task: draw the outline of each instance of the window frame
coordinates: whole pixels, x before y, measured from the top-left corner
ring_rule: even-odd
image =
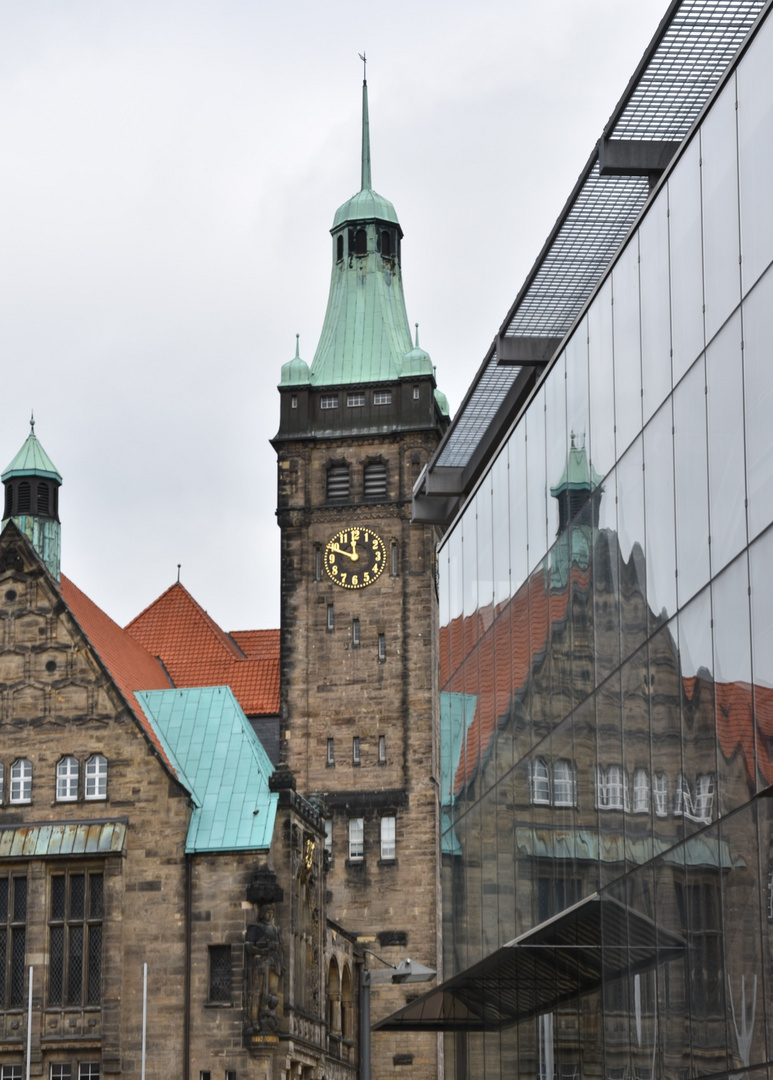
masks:
[[[50,1009],[101,1008],[102,998],[104,898],[104,868],[76,866],[56,866],[49,875],[47,891],[49,899],[47,929],[49,963],[47,976],[46,1007]],[[74,901],[74,880],[83,877],[82,899]],[[55,881],[62,881],[61,908],[55,899]],[[61,974],[57,973],[54,966],[55,958],[61,961]]]
[[[382,765],[386,764],[386,736],[382,734],[378,736],[378,763]]]
[[[380,858],[382,862],[394,862],[396,858],[396,817],[393,813],[389,815],[383,815],[380,819]]]
[[[356,735],[352,737],[352,764],[358,766],[361,764],[361,747],[360,736]]]
[[[348,858],[350,862],[362,862],[364,859],[364,817],[353,817],[348,819]]]
[[[234,978],[234,971],[233,948],[231,944],[222,942],[208,944],[208,954],[207,1005],[229,1006],[233,1004]],[[218,991],[218,995],[213,993],[215,986],[213,962],[216,956],[223,962],[223,972],[227,968],[227,979],[223,983],[223,992]]]
[[[550,805],[551,800],[550,781],[550,773],[546,759],[542,757],[536,757],[530,765],[530,777],[531,801],[533,805]]]
[[[102,753],[93,753],[86,759],[84,773],[84,800],[89,801],[105,801],[108,796],[108,772],[109,766],[108,759]]]
[[[17,758],[13,763],[10,770],[9,803],[13,805],[26,805],[32,803],[32,792],[33,772],[31,760],[23,758]],[[17,768],[21,770],[21,775],[14,775]]]
[[[80,776],[80,761],[73,755],[65,755],[57,762],[55,782],[55,802],[74,802],[78,800]],[[64,783],[65,793],[62,793],[61,787]],[[74,763],[74,773],[72,768]]]
[[[377,390],[373,390],[373,405],[376,406],[392,405],[392,390],[391,389]]]
[[[339,395],[337,394],[320,395],[320,410],[328,410],[337,409],[339,406]]]
[[[0,883],[5,883],[4,894],[2,905],[5,909],[5,917],[0,910],[0,936],[5,957],[4,967],[0,968],[0,1010],[23,1008],[25,1004],[26,952],[26,938],[28,883],[27,875],[10,871],[6,874],[0,875]],[[23,887],[18,886],[23,881]]]
[[[347,393],[347,398],[346,403],[348,408],[357,408],[365,406],[365,392],[353,392],[351,393]]]
[[[552,788],[552,799],[554,807],[569,808],[575,807],[577,802],[576,793],[576,773],[573,763],[567,759],[559,759],[553,763]],[[559,767],[566,767],[566,776],[559,777]],[[566,792],[568,797],[559,798],[559,792]]]
[[[326,756],[327,765],[335,765],[335,743],[333,737],[328,737],[327,740],[327,758]]]

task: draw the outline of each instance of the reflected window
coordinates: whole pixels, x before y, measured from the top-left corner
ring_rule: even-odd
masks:
[[[668,782],[666,774],[662,772],[658,772],[653,775],[653,786],[652,784],[654,812],[657,816],[664,817],[667,815],[668,803]]]
[[[643,768],[637,768],[634,773],[634,796],[633,807],[634,813],[645,813],[649,812],[650,806],[650,801],[649,776],[647,770]]]
[[[531,774],[531,797],[533,803],[547,805],[550,803],[550,785],[548,767],[544,759],[537,758],[532,765]]]
[[[597,804],[599,808],[629,810],[628,778],[626,773],[620,766],[612,765],[604,769],[599,767],[597,783]]]
[[[679,774],[675,799],[674,812],[676,816],[683,816],[691,820],[705,825],[711,821],[714,795],[714,778],[712,774],[702,774],[697,777],[694,790],[683,775]]]
[[[566,760],[558,760],[553,767],[553,800],[555,806],[574,806],[576,802],[576,789],[575,772],[572,763]]]

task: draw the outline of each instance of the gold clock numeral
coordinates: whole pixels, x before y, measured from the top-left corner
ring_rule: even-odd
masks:
[[[359,584],[359,580],[358,575],[353,575],[352,579],[352,583],[353,585],[357,585]]]
[[[347,573],[342,573],[341,576],[341,581],[345,583],[347,579]]]
[[[363,579],[366,584],[370,582],[370,575],[368,571],[364,572]]]
[[[331,568],[331,573],[334,575],[338,575],[339,572],[337,566],[333,565]]]
[[[378,563],[381,559],[381,553],[378,549],[377,551],[376,549],[374,559],[375,557],[375,562]]]

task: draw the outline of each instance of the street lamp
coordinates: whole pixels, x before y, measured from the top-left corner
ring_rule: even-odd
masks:
[[[371,950],[363,949],[363,963],[360,975],[360,1080],[371,1080],[371,1037],[370,1014],[370,989],[372,983],[389,983],[396,984],[428,982],[435,978],[437,971],[409,958],[402,959],[397,965],[393,965]],[[372,956],[386,967],[372,971],[368,968],[368,956]]]

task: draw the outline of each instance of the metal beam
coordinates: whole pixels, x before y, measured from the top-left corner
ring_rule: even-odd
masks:
[[[554,337],[520,336],[507,336],[500,334],[497,339],[496,346],[497,363],[502,364],[524,366],[543,366],[548,363],[557,350],[563,339]]]
[[[660,175],[666,169],[681,143],[676,141],[630,140],[601,138],[598,145],[599,176],[645,176]]]

